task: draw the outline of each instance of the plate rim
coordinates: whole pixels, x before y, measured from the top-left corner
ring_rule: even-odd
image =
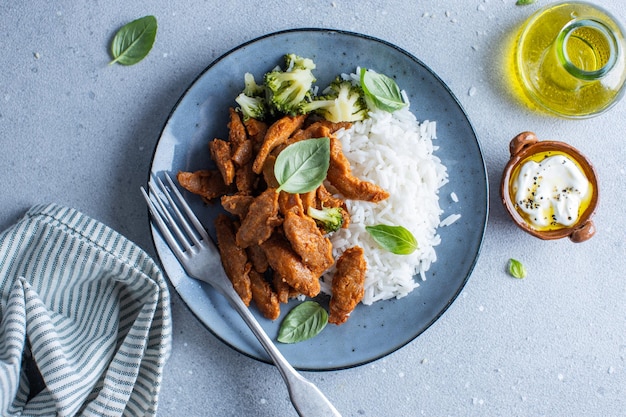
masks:
[[[214,59],[193,78],[182,92],[167,115],[154,145],[150,161],[150,167],[147,175],[146,184],[152,179],[154,162],[158,147],[172,117],[190,91],[203,76],[222,60],[241,49],[265,39],[294,33],[309,32],[335,34],[376,42],[393,49],[407,57],[425,69],[447,92],[463,115],[474,137],[480,160],[480,174],[484,177],[486,198],[484,205],[484,216],[481,220],[482,225],[475,256],[468,268],[465,277],[456,290],[447,300],[443,308],[434,315],[415,336],[368,359],[337,366],[321,367],[311,367],[293,366],[300,371],[319,372],[335,371],[359,367],[379,360],[403,348],[423,334],[436,322],[443,316],[462,292],[473,272],[480,257],[483,248],[490,210],[489,188],[489,180],[484,153],[475,129],[465,109],[451,89],[435,71],[416,56],[404,49],[388,41],[374,36],[353,31],[332,28],[312,27],[301,27],[273,31],[246,41],[231,48]],[[153,226],[149,212],[146,208],[148,226],[155,254],[163,273],[182,301],[187,309],[199,323],[221,342],[227,346],[243,355],[260,362],[272,365],[271,359],[256,356],[229,342],[204,322],[189,303],[178,291],[166,270],[156,246],[155,236],[161,233]]]

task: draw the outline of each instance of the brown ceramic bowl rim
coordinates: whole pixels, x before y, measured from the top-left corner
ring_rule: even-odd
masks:
[[[567,143],[556,141],[539,141],[533,132],[523,132],[511,140],[510,147],[511,157],[504,169],[500,189],[501,198],[504,206],[515,223],[522,229],[533,236],[546,240],[558,239],[568,237],[576,242],[586,240],[592,236],[595,231],[595,227],[591,219],[598,204],[599,194],[597,177],[594,167],[580,151]],[[511,200],[509,191],[511,176],[518,165],[532,155],[549,151],[563,152],[574,159],[580,166],[593,188],[593,194],[589,205],[580,216],[576,223],[571,226],[553,230],[541,231],[531,228],[519,213]]]

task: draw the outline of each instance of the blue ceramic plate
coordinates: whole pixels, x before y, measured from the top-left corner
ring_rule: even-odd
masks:
[[[437,120],[437,155],[447,167],[450,182],[440,190],[440,204],[444,212],[442,218],[453,213],[461,213],[461,219],[452,225],[438,229],[443,242],[437,248],[438,259],[427,273],[428,279],[409,295],[399,300],[380,301],[369,307],[359,305],[346,324],[339,326],[329,325],[316,337],[304,342],[290,345],[278,343],[278,347],[294,367],[303,370],[333,370],[361,365],[382,357],[400,348],[417,337],[436,321],[458,296],[469,277],[479,254],[486,224],[488,208],[488,188],[484,160],[474,131],[466,115],[454,96],[441,79],[420,61],[405,51],[389,43],[363,35],[333,30],[302,29],[274,33],[243,44],[215,61],[193,82],[172,111],[155,150],[151,169],[152,173],[187,171],[208,168],[210,161],[207,143],[214,138],[227,136],[228,107],[236,105],[234,98],[242,91],[244,72],[252,72],[259,81],[263,74],[282,62],[284,53],[293,53],[313,59],[316,64],[317,85],[326,86],[337,74],[354,72],[357,66],[367,67],[396,78],[400,87],[408,93],[412,110],[419,120]],[[167,276],[195,316],[216,336],[239,352],[268,363],[269,358],[243,322],[223,297],[207,285],[197,282],[186,275],[161,238],[157,230],[153,228],[152,232],[156,250]],[[189,196],[189,202],[214,237],[213,219],[219,208],[205,205],[195,196]],[[264,318],[251,307],[268,334],[275,340],[280,321],[272,322]],[[281,319],[297,302],[290,305],[283,305]],[[453,203],[448,196],[454,190],[460,201]]]

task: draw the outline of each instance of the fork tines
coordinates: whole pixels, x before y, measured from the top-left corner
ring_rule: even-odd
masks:
[[[166,183],[153,174],[151,180],[148,185],[150,194],[141,186],[141,191],[148,205],[152,217],[158,228],[172,250],[178,249],[183,253],[189,251],[203,240],[208,241],[209,237],[205,229],[185,200],[167,172],[164,175]]]

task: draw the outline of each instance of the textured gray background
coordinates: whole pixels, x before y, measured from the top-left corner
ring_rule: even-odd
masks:
[[[217,57],[243,42],[274,31],[297,27],[325,27],[361,32],[397,44],[427,63],[450,87],[465,108],[482,144],[489,174],[491,212],[480,261],[461,296],[435,325],[408,346],[374,363],[348,370],[306,374],[331,398],[344,416],[619,416],[626,415],[626,258],[624,205],[626,103],[621,103],[605,115],[582,121],[562,120],[535,113],[518,104],[507,92],[503,69],[508,34],[547,0],[523,8],[511,0],[358,1],[308,1],[225,2],[194,0],[141,2],[61,0],[55,1],[1,1],[0,7],[0,230],[12,224],[34,203],[55,202],[73,207],[111,226],[154,254],[144,205],[138,188],[146,182],[153,148],[172,107],[194,78]],[[540,138],[566,141],[578,148],[594,162],[600,178],[602,197],[595,219],[599,231],[591,241],[576,245],[566,240],[543,243],[516,229],[500,204],[497,189],[508,154],[508,140],[522,130],[534,130]],[[173,293],[174,340],[161,391],[159,416],[295,416],[277,370],[236,353],[206,331]],[[133,67],[109,66],[108,43],[122,24],[147,14],[155,14],[159,23],[158,39],[148,59]],[[525,280],[514,280],[504,272],[509,257],[521,259],[530,273]],[[625,22],[626,16],[621,0],[596,1]]]

